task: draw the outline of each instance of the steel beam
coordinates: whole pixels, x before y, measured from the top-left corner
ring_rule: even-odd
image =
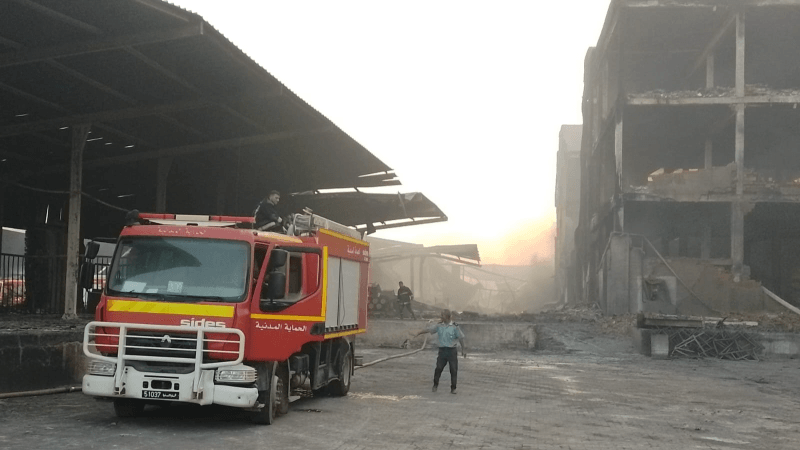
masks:
[[[0,55],[0,68],[26,64],[64,57],[115,50],[128,47],[200,36],[204,34],[204,23],[201,21],[177,28],[147,32],[122,36],[111,36],[103,38],[68,43],[47,47],[25,49]]]
[[[50,108],[60,112],[72,115],[74,113],[60,105],[18,89],[12,86],[0,82],[0,89],[18,96],[30,101]],[[157,147],[157,146],[145,140],[110,126],[101,124],[95,124],[95,128],[111,132],[125,138],[129,141],[138,144],[147,146],[153,148]]]
[[[333,131],[334,127],[324,127],[310,130],[278,132],[223,140],[175,147],[104,158],[100,158],[84,162],[84,169],[90,169],[118,165],[138,161],[178,156],[200,152],[231,148],[262,144],[305,136],[325,133]],[[43,175],[61,172],[68,168],[63,165],[59,165],[45,168],[36,174]]]
[[[626,103],[633,106],[651,106],[664,105],[681,106],[704,105],[728,105],[745,104],[754,106],[780,104],[789,104],[800,103],[800,95],[761,95],[737,97],[648,97],[645,95],[630,95]]]
[[[158,105],[139,106],[114,110],[101,111],[85,114],[80,114],[18,124],[0,127],[0,137],[43,131],[51,131],[57,128],[90,122],[102,122],[115,121],[156,115],[199,108],[213,104],[211,100],[203,99],[190,100]]]
[[[30,0],[11,0],[37,12],[45,16],[55,20],[90,33],[98,35],[103,33],[101,29],[85,22],[79,20],[67,15]]]

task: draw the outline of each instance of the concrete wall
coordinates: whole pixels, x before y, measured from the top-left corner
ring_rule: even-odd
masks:
[[[29,331],[24,333],[16,332],[1,332],[0,337],[0,393],[45,389],[76,384],[80,384],[85,366],[85,358],[82,352],[82,331]]]
[[[534,324],[528,323],[461,323],[460,326],[465,335],[465,342],[468,350],[490,350],[500,348],[510,348],[530,350],[534,349],[536,345],[536,329]],[[424,328],[429,322],[415,321],[370,320],[368,332],[357,336],[356,346],[377,347],[381,346],[394,347],[400,347],[405,340],[410,338],[412,334]],[[438,347],[436,335],[429,335],[427,347]],[[424,339],[424,335],[411,340],[410,347],[419,347]]]

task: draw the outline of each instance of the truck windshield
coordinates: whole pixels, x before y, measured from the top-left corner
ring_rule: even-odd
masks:
[[[195,302],[202,301],[213,301],[236,302],[243,301],[246,295],[249,269],[249,246],[246,242],[185,238],[139,237],[122,239],[119,243],[111,266],[110,276],[107,281],[109,295],[122,295],[159,300]]]

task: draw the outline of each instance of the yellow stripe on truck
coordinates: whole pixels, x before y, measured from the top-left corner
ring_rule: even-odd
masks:
[[[368,330],[358,329],[360,330],[351,330],[342,332],[326,334],[324,336],[325,339],[329,339],[334,338],[350,335],[361,334],[359,333],[364,333]]]
[[[232,318],[234,315],[234,307],[230,306],[216,305],[205,305],[174,303],[119,300],[108,300],[108,312],[120,312],[154,314],[185,315],[190,315],[211,317]]]

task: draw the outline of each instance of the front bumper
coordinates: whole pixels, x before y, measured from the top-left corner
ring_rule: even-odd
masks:
[[[191,403],[202,405],[215,404],[243,408],[253,407],[257,404],[258,392],[256,387],[250,387],[214,384],[214,370],[202,370],[197,392],[193,392],[193,385],[195,374],[157,374],[138,371],[134,368],[129,366],[122,369],[122,389],[117,393],[115,387],[115,376],[84,375],[82,385],[83,393],[93,396],[113,398],[139,399],[150,401],[171,401]],[[152,389],[155,385],[160,389]]]

